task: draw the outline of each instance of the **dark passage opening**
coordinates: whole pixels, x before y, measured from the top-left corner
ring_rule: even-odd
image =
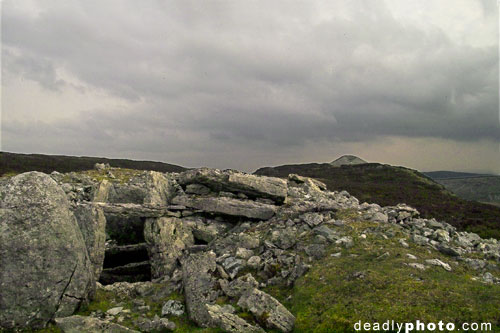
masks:
[[[103,267],[99,282],[104,285],[111,284],[117,282],[138,282],[151,280],[151,270],[147,246],[144,240],[144,228],[145,218],[112,216],[106,216],[107,220],[106,232],[108,240],[112,240],[112,245],[108,245],[106,249]]]

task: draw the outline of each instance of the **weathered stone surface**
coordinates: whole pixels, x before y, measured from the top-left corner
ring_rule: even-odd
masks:
[[[182,261],[182,272],[186,305],[189,317],[193,321],[200,326],[205,327],[213,327],[214,325],[208,312],[206,304],[213,304],[217,298],[219,294],[217,290],[218,288],[217,280],[211,275],[216,269],[216,256],[214,252],[192,253]]]
[[[177,185],[174,179],[162,173],[153,171],[146,172],[145,180],[146,194],[143,203],[148,205],[159,206],[164,206],[170,204],[171,199],[175,196],[176,190]]]
[[[184,314],[184,305],[179,301],[173,300],[169,300],[162,306],[162,310],[161,312],[162,316],[172,315],[176,316],[180,316]]]
[[[94,274],[94,278],[97,282],[102,271],[105,253],[106,231],[106,220],[103,211],[99,208],[92,205],[87,205],[79,204],[74,210],[74,214],[81,230],[93,269]]]
[[[252,175],[229,170],[223,171],[215,169],[202,168],[187,171],[180,174],[178,180],[181,185],[197,184],[201,184],[206,186],[217,192],[221,191],[242,193],[251,197],[257,197],[268,198],[280,203],[286,199],[287,193],[287,185],[286,181],[278,178]]]
[[[55,320],[58,327],[65,333],[79,333],[83,332],[94,333],[110,332],[117,333],[139,333],[139,331],[132,330],[123,326],[117,324],[91,317],[76,315],[71,317],[61,318],[56,318]]]
[[[252,275],[249,273],[244,276],[242,276],[230,282],[224,280],[218,281],[221,287],[225,294],[230,297],[239,297],[245,292],[249,290],[254,288],[258,288],[259,284]]]
[[[92,201],[97,202],[104,202],[108,201],[108,198],[111,187],[112,189],[112,184],[107,180],[103,180],[96,186],[93,192],[92,199]]]
[[[47,175],[37,172],[30,172],[13,177],[0,187],[0,256],[2,264],[0,272],[0,327],[10,329],[26,327],[39,328],[45,326],[48,321],[55,316],[64,316],[71,315],[78,305],[93,293],[95,286],[91,265],[83,237],[74,215],[70,210],[69,202],[63,190]]]
[[[251,312],[255,316],[260,319],[265,323],[267,328],[277,329],[283,332],[292,332],[295,321],[295,317],[280,303],[274,298],[266,293],[254,288],[243,294],[238,302],[238,306]]]
[[[211,305],[207,303],[206,307],[212,323],[213,323],[213,326],[218,327],[222,329],[226,332],[237,333],[264,333],[265,331],[259,327],[251,325],[241,318],[234,314],[224,311],[223,308],[216,304]]]
[[[182,195],[174,198],[172,202],[177,205],[182,205],[188,207],[197,209],[212,213],[223,214],[234,216],[239,216],[263,220],[268,220],[276,213],[276,206],[267,204],[260,203],[248,200],[241,200],[224,197],[198,197]]]
[[[181,219],[163,217],[156,219],[147,219],[144,228],[144,237],[148,246],[148,251],[150,258],[152,278],[157,278],[171,274],[177,266],[177,263],[186,248],[194,244],[194,239],[190,228],[185,225]]]

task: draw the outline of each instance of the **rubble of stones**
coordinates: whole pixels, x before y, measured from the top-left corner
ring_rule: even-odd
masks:
[[[100,164],[96,168],[108,175],[108,180],[98,181],[82,173],[61,174],[54,172],[50,176],[64,192],[83,238],[93,281],[100,288],[133,297],[151,293],[151,281],[162,284],[164,295],[175,291],[184,294],[185,304],[172,300],[165,303],[161,315],[151,319],[140,317],[135,323],[143,331],[174,330],[176,325],[165,317],[186,314],[200,327],[218,327],[227,332],[263,332],[266,328],[288,333],[293,330],[295,318],[279,301],[261,289],[270,285],[293,286],[294,282],[308,271],[314,261],[324,257],[330,243],[345,248],[352,247],[354,240],[342,230],[347,222],[337,218],[337,211],[352,210],[362,220],[396,226],[409,237],[399,239],[401,246],[408,247],[408,241],[437,250],[449,256],[452,262],[461,262],[478,271],[478,280],[484,283],[500,283],[490,272],[499,268],[490,261],[500,262],[500,242],[494,239],[485,240],[473,233],[459,232],[449,224],[419,217],[418,211],[404,204],[388,207],[360,202],[346,192],[330,192],[322,182],[292,174],[286,179],[251,175],[231,170],[195,169],[179,173],[140,172],[125,182],[114,179],[113,168]],[[118,324],[130,311],[117,306],[104,313],[95,313],[90,317],[62,315],[51,313],[45,322],[54,319],[64,332],[83,326],[127,332],[133,331]],[[407,265],[424,270],[432,266],[439,266],[448,271],[453,269],[449,263],[434,258],[419,264],[416,257],[409,256]],[[0,318],[0,325],[8,328],[23,326],[19,319]],[[253,321],[249,322],[238,315],[231,303],[253,315]],[[464,258],[473,252],[483,259]],[[24,317],[24,323],[44,323]],[[49,177],[40,173],[29,173],[39,178]],[[227,300],[227,305],[216,301],[221,298]],[[0,182],[0,188],[8,186]]]

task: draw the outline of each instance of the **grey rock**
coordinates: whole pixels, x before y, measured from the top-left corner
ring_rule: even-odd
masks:
[[[283,229],[278,229],[273,231],[271,235],[271,241],[278,247],[285,250],[291,248],[296,244],[297,240],[296,232],[291,228],[287,228]]]
[[[274,298],[266,293],[254,288],[249,290],[242,295],[238,302],[238,306],[252,313],[255,317],[259,318],[263,321],[267,328],[273,329],[277,329],[283,332],[292,332],[295,321],[295,317],[280,303]]]
[[[443,229],[436,229],[432,235],[432,238],[439,242],[450,242],[450,237],[448,231],[447,231]]]
[[[92,295],[95,289],[95,281],[84,240],[65,193],[50,176],[39,172],[29,172],[7,179],[0,187],[0,255],[2,267],[0,271],[0,328],[15,329],[26,327],[41,328],[55,316],[69,316],[84,301]]]
[[[230,282],[223,280],[219,281],[221,288],[227,296],[232,297],[239,297],[245,292],[253,288],[258,288],[259,284],[253,277],[250,273],[249,273],[234,280]]]
[[[336,232],[329,228],[329,227],[325,225],[321,225],[313,229],[314,233],[315,233],[324,237],[329,241],[331,242],[335,242],[339,237],[336,233]]]
[[[74,214],[80,229],[82,233],[89,256],[91,262],[93,267],[94,279],[98,281],[103,268],[103,265],[105,253],[106,231],[106,219],[102,209],[92,205],[78,204],[74,210]]]
[[[261,265],[262,260],[261,259],[259,256],[253,256],[249,258],[247,262],[247,266],[248,266],[254,269],[258,269]]]
[[[243,200],[221,197],[196,197],[184,195],[174,197],[173,202],[175,204],[197,209],[212,213],[229,215],[234,216],[241,216],[254,219],[267,220],[271,218],[276,213],[276,206],[256,202],[248,200]]]
[[[189,317],[192,320],[198,325],[202,327],[212,327],[211,317],[205,305],[214,303],[218,296],[218,283],[212,274],[216,269],[216,255],[212,252],[193,253],[182,261],[182,270],[184,290],[186,305]]]
[[[176,190],[178,186],[174,179],[168,175],[158,172],[152,171],[148,171],[145,176],[145,187],[146,191],[143,203],[148,205],[159,206],[165,206],[171,203],[172,198],[176,195]]]
[[[452,270],[450,265],[438,259],[428,259],[424,261],[430,265],[439,266],[446,270],[446,271],[450,271]]]
[[[354,243],[352,237],[348,236],[346,236],[339,239],[335,242],[335,244],[343,246],[346,248],[350,248],[354,246]]]
[[[405,248],[409,248],[409,245],[404,238],[400,239],[399,238],[399,243]]]
[[[157,278],[170,275],[174,271],[177,266],[178,261],[188,247],[194,244],[194,239],[191,230],[180,219],[163,217],[156,219],[147,219],[144,228],[144,235],[148,248],[151,266],[151,274],[153,278]]]
[[[411,236],[411,240],[415,243],[422,246],[427,245],[429,241],[428,238],[417,234],[412,234]]]
[[[286,199],[287,191],[287,182],[279,178],[252,175],[228,170],[222,171],[215,169],[201,168],[199,169],[189,170],[180,174],[178,180],[181,185],[195,184],[202,184],[217,192],[223,191],[241,193],[251,197],[257,197],[268,198],[281,203]]]
[[[247,249],[255,249],[259,247],[261,243],[259,238],[254,236],[243,233],[242,233],[238,235],[239,239],[239,246],[240,246]]]
[[[236,257],[242,259],[248,259],[253,256],[254,252],[251,250],[239,247],[236,251]]]
[[[218,327],[222,329],[226,332],[237,333],[264,333],[265,331],[259,327],[252,325],[248,323],[243,319],[232,313],[225,311],[225,309],[216,304],[211,305],[207,303],[206,307],[209,315],[213,326]]]
[[[115,308],[111,308],[106,311],[106,314],[108,314],[112,316],[115,316],[122,312],[123,308],[124,307],[113,307]]]
[[[110,332],[117,333],[139,333],[139,331],[133,330],[117,324],[106,321],[103,321],[97,318],[93,317],[89,317],[77,315],[63,318],[56,318],[55,320],[58,327],[65,333],[79,333],[83,332],[94,333]]]
[[[320,259],[325,256],[326,252],[326,249],[324,244],[310,244],[312,245],[308,245],[305,249],[306,254],[314,258],[315,259]]]
[[[452,247],[448,245],[444,244],[439,244],[438,243],[437,248],[441,253],[454,257],[458,257],[462,254],[462,250],[459,248]]]
[[[324,216],[320,214],[316,213],[306,213],[301,216],[301,219],[308,225],[312,228],[320,224],[324,221]]]
[[[168,300],[163,306],[161,311],[161,315],[164,316],[171,315],[176,316],[180,316],[184,314],[184,306],[180,301],[172,300]]]
[[[425,265],[418,263],[408,263],[407,265],[410,267],[415,268],[421,270],[425,270],[427,267]]]
[[[211,191],[209,188],[201,184],[188,184],[186,187],[186,188],[185,192],[189,194],[206,195],[210,193]]]
[[[234,279],[238,273],[243,267],[244,265],[244,261],[240,259],[238,259],[234,257],[227,257],[222,263],[222,265],[225,271],[229,276],[232,279]]]

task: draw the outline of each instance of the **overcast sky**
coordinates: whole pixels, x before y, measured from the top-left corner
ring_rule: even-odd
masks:
[[[76,0],[3,0],[2,5],[2,83],[1,150],[14,152],[82,155],[157,160],[191,167],[204,166],[252,171],[259,167],[289,163],[329,162],[343,154],[355,154],[369,161],[403,165],[425,171],[441,169],[500,173],[499,78],[499,11],[495,0],[250,1]]]

